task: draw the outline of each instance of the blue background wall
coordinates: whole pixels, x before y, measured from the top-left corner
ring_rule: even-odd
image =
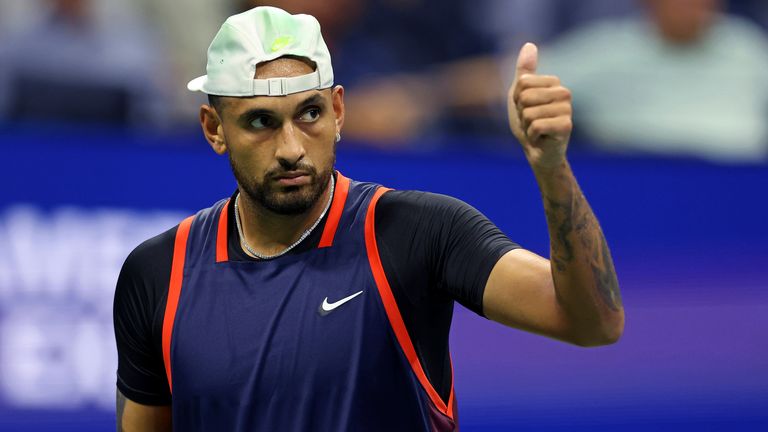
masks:
[[[688,160],[609,158],[573,152],[572,165],[607,234],[621,282],[627,316],[625,336],[617,345],[585,350],[489,323],[458,306],[451,339],[461,422],[465,430],[721,430],[768,430],[768,193],[768,166],[723,166]],[[142,239],[164,227],[232,192],[234,185],[226,159],[215,156],[197,134],[146,137],[137,132],[56,128],[0,129],[0,385],[0,430],[108,430],[113,428],[114,357],[109,314],[115,273],[126,253]],[[337,168],[352,178],[375,181],[400,189],[419,189],[449,194],[465,200],[485,213],[518,243],[541,254],[548,254],[548,241],[541,203],[530,169],[517,151],[470,153],[449,147],[441,153],[386,153],[345,145],[340,145]],[[91,227],[99,238],[82,238]],[[96,364],[98,368],[77,370],[81,364]]]

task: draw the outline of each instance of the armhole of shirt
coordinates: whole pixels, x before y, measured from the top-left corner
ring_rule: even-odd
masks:
[[[377,250],[392,293],[427,377],[443,399],[449,399],[453,385],[452,365],[448,344],[454,301],[458,301],[482,317],[482,296],[490,272],[504,253],[518,246],[478,211],[462,201],[442,195],[415,191],[393,191],[386,194],[376,203],[377,211],[386,215],[386,219],[376,218]],[[447,272],[455,278],[454,285],[470,285],[462,292],[441,291],[446,286],[439,286],[438,279],[444,275],[431,275],[433,271],[439,273],[446,270],[426,268],[434,257],[428,256],[433,251],[443,252],[456,244],[456,235],[474,237],[482,247],[473,249],[469,257],[458,255],[449,258],[467,263],[465,272]],[[441,268],[447,266],[445,256]]]
[[[454,419],[454,403],[453,379],[451,379],[451,387],[449,396],[447,401],[442,398],[428,378],[423,367],[404,322],[397,303],[391,289],[381,261],[376,240],[375,219],[376,206],[381,196],[390,189],[379,188],[375,193],[369,205],[365,221],[365,235],[366,249],[370,265],[386,314],[396,338],[417,379],[427,394],[432,404],[438,411],[452,420]]]
[[[170,396],[162,358],[162,327],[170,276],[174,240],[179,226],[175,226],[167,231],[142,243],[128,257],[121,273],[127,272],[125,279],[122,273],[118,283],[128,284],[117,289],[126,290],[131,294],[115,304],[115,316],[122,315],[126,324],[136,321],[130,330],[145,332],[138,340],[124,340],[116,330],[117,345],[127,347],[118,355],[121,360],[118,369],[118,388],[129,400],[146,405],[170,405]],[[138,343],[143,344],[136,349]]]

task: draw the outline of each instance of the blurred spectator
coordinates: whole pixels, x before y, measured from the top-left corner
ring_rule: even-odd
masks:
[[[94,3],[89,0],[39,0],[25,3],[28,21],[9,30],[0,40],[0,119],[7,121],[30,120],[47,120],[143,126],[164,124],[168,120],[167,85],[168,72],[159,41],[152,37],[152,33],[131,10],[116,5],[113,9],[103,7],[104,1]],[[17,7],[7,9],[18,12],[25,9]]]
[[[626,15],[638,9],[637,0],[580,0],[576,2],[572,0],[487,0],[478,17],[482,21],[475,24],[500,40],[505,51],[517,53],[525,42],[547,43],[562,32],[595,20],[613,18]]]
[[[245,2],[242,9],[263,5],[277,6],[293,13],[307,13],[316,16],[322,25],[324,37],[333,55],[335,82],[346,87],[345,100],[348,109],[343,136],[348,139],[356,139],[379,145],[396,146],[414,142],[414,138],[424,135],[433,136],[493,132],[505,126],[503,105],[499,104],[499,95],[505,92],[497,70],[495,41],[475,26],[477,8],[469,2],[458,0],[439,1],[439,14],[435,2],[426,0],[250,0]]]
[[[644,152],[675,155],[692,155],[720,161],[746,161],[764,158],[768,152],[768,39],[759,27],[743,19],[722,14],[723,3],[719,0],[640,0],[646,14],[588,25],[565,36],[552,45],[541,50],[541,72],[557,74],[574,93],[576,130],[605,150]]]
[[[241,0],[182,0],[134,0],[130,2],[123,0],[101,0],[135,4],[167,45],[167,62],[170,66],[172,79],[168,86],[168,91],[173,110],[172,115],[174,121],[185,128],[197,123],[200,104],[207,103],[205,97],[199,92],[189,92],[185,86],[189,80],[202,74],[205,69],[207,48],[223,21],[234,11]]]
[[[733,13],[748,17],[761,26],[764,30],[768,31],[768,3],[764,0],[728,0],[726,3],[729,10]]]

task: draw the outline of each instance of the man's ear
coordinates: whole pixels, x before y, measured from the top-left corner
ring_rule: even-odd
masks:
[[[222,155],[227,152],[227,147],[222,124],[221,117],[214,107],[207,105],[201,105],[199,116],[204,135],[206,139],[217,154]]]
[[[333,108],[335,116],[336,128],[336,132],[339,133],[341,132],[344,123],[345,113],[345,109],[343,95],[344,97],[344,88],[340,85],[336,85],[332,90],[332,98]]]

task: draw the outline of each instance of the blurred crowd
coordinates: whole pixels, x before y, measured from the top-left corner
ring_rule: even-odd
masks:
[[[391,148],[440,142],[439,137],[467,138],[468,143],[477,142],[476,136],[509,136],[506,115],[506,93],[519,47],[527,40],[540,44],[540,72],[558,75],[574,93],[575,144],[604,152],[688,156],[728,162],[766,161],[768,152],[768,3],[763,0],[331,0],[24,0],[0,0],[0,123],[29,122],[65,122],[127,126],[133,128],[176,129],[195,125],[197,109],[205,97],[186,91],[185,83],[205,71],[207,45],[227,16],[262,4],[317,16],[332,54],[336,82],[345,86],[348,112],[344,140]]]

